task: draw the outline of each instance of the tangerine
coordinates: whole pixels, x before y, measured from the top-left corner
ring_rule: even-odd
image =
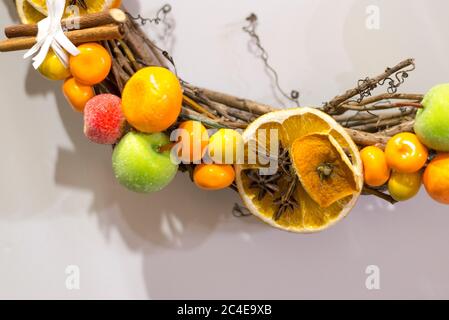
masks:
[[[108,75],[110,71],[112,63],[111,57],[106,49],[98,43],[86,43],[78,46],[80,53],[76,56],[70,56],[70,70],[74,78],[79,82],[85,85],[94,85],[103,81]]]
[[[224,189],[230,186],[234,182],[235,176],[235,172],[233,166],[229,165],[219,164],[201,164],[195,167],[193,175],[194,181],[197,186],[202,189],[209,190],[215,190]]]
[[[367,185],[373,187],[378,187],[384,185],[388,180],[390,176],[390,169],[387,163],[386,157],[384,151],[377,147],[373,146],[368,146],[361,150],[360,154],[363,163],[364,173],[364,180]]]
[[[170,70],[160,67],[146,67],[135,73],[128,81],[122,93],[122,104],[124,113],[126,118],[131,125],[138,130],[147,133],[160,132],[165,130],[174,124],[181,111],[183,95],[181,86],[179,80]]]
[[[427,161],[428,155],[428,150],[426,146],[422,144],[415,134],[407,132],[403,132],[394,136],[388,141],[385,152],[388,165],[395,171],[403,173],[411,173],[419,171],[424,166]]]
[[[86,104],[89,100],[95,96],[95,93],[93,87],[82,84],[76,81],[73,77],[66,80],[62,86],[62,90],[64,95],[74,110],[79,112],[83,112]]]
[[[178,141],[181,147],[179,155],[181,160],[185,162],[195,162],[200,161],[203,157],[206,151],[207,146],[209,141],[209,136],[205,127],[199,121],[195,121],[189,120],[181,123],[178,129],[182,130],[180,135]]]
[[[432,198],[438,202],[445,204],[449,204],[449,153],[440,153],[430,162],[426,169],[424,173],[423,180],[425,188],[428,193]]]

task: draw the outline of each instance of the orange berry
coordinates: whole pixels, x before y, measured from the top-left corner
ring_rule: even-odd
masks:
[[[121,6],[122,0],[116,0],[112,3],[111,8],[119,8]]]
[[[229,165],[215,164],[201,164],[196,166],[193,175],[195,184],[201,189],[210,190],[217,190],[226,188],[230,186],[233,182],[235,178],[235,172],[233,166]]]
[[[363,163],[364,173],[364,181],[368,186],[377,187],[384,185],[388,180],[390,176],[390,169],[387,163],[386,157],[384,152],[380,148],[373,146],[368,146],[361,150],[360,154]]]
[[[449,204],[449,153],[440,153],[430,162],[425,171],[423,178],[423,182],[428,193],[434,200],[444,204]]]
[[[179,127],[181,131],[177,142],[181,144],[181,148],[179,154],[180,159],[185,162],[195,162],[200,161],[203,157],[206,151],[207,146],[209,141],[209,136],[206,129],[201,122],[189,120],[182,123]]]
[[[175,123],[181,111],[183,95],[180,83],[176,75],[166,68],[158,67],[147,67],[138,71],[128,80],[122,93],[122,103],[123,111],[128,122],[135,128],[140,131],[147,133],[161,132],[167,129]]]
[[[94,85],[100,83],[106,78],[110,71],[112,63],[111,57],[106,49],[102,46],[96,43],[86,43],[78,46],[80,53],[79,55],[70,57],[70,70],[74,78],[79,82],[86,85]]]
[[[406,132],[405,133],[401,133],[394,136],[388,141],[385,151],[387,162],[390,168],[391,168],[398,172],[405,173],[411,173],[416,172],[422,168],[427,161],[428,155],[428,149],[421,143],[416,135],[412,133]]]
[[[79,83],[73,78],[68,78],[64,83],[62,87],[63,93],[66,98],[70,104],[76,111],[83,112],[86,104],[91,98],[95,96],[95,93],[93,87],[84,85]]]

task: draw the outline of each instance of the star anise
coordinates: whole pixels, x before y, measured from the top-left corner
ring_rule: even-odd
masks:
[[[275,193],[279,191],[279,187],[277,183],[282,176],[283,175],[279,172],[273,175],[261,175],[258,169],[247,170],[246,173],[247,176],[250,180],[249,189],[257,189],[258,191],[257,199],[260,201],[268,194],[273,197]]]
[[[294,192],[296,189],[297,185],[299,181],[298,177],[295,174],[295,176],[289,184],[287,192],[283,194],[273,202],[278,208],[274,215],[273,214],[273,219],[276,221],[280,219],[284,213],[288,210],[293,210],[297,208],[299,206],[298,202],[295,197]]]

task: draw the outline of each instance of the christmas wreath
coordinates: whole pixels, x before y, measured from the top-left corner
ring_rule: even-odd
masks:
[[[47,79],[63,81],[62,90],[72,108],[84,116],[84,134],[93,143],[112,145],[112,167],[118,182],[131,191],[144,193],[157,192],[169,184],[178,171],[187,172],[196,186],[206,190],[233,189],[239,193],[245,206],[233,208],[238,215],[255,215],[270,225],[285,230],[302,233],[324,230],[344,218],[352,208],[361,194],[378,197],[393,204],[411,199],[423,185],[433,200],[449,205],[449,84],[436,85],[425,94],[402,93],[397,90],[415,68],[414,59],[407,59],[375,76],[360,79],[353,88],[317,107],[300,107],[298,91],[287,97],[299,105],[292,109],[279,109],[261,103],[196,86],[178,77],[174,62],[169,53],[158,47],[141,29],[140,25],[147,22],[159,23],[170,11],[170,6],[165,5],[154,19],[144,19],[140,15],[134,16],[122,9],[120,0],[16,0],[16,8],[22,24],[5,27],[6,39],[0,42],[0,52],[26,50],[25,58],[33,58],[33,66]],[[256,31],[257,17],[251,14],[244,29],[262,51],[262,58],[267,64],[267,57]],[[382,93],[373,94],[379,88],[384,88]]]

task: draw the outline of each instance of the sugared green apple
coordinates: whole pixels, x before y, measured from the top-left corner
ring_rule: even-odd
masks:
[[[176,174],[178,169],[178,165],[172,162],[169,150],[160,152],[160,148],[170,143],[169,137],[162,133],[147,134],[135,132],[128,132],[121,140],[115,148],[112,157],[113,168],[116,178],[122,185],[131,190],[136,192],[147,193],[158,191],[164,188],[172,181]]]
[[[442,84],[434,87],[426,94],[422,102],[423,108],[417,112],[414,129],[419,138],[427,147],[439,151],[449,151],[449,84]]]

